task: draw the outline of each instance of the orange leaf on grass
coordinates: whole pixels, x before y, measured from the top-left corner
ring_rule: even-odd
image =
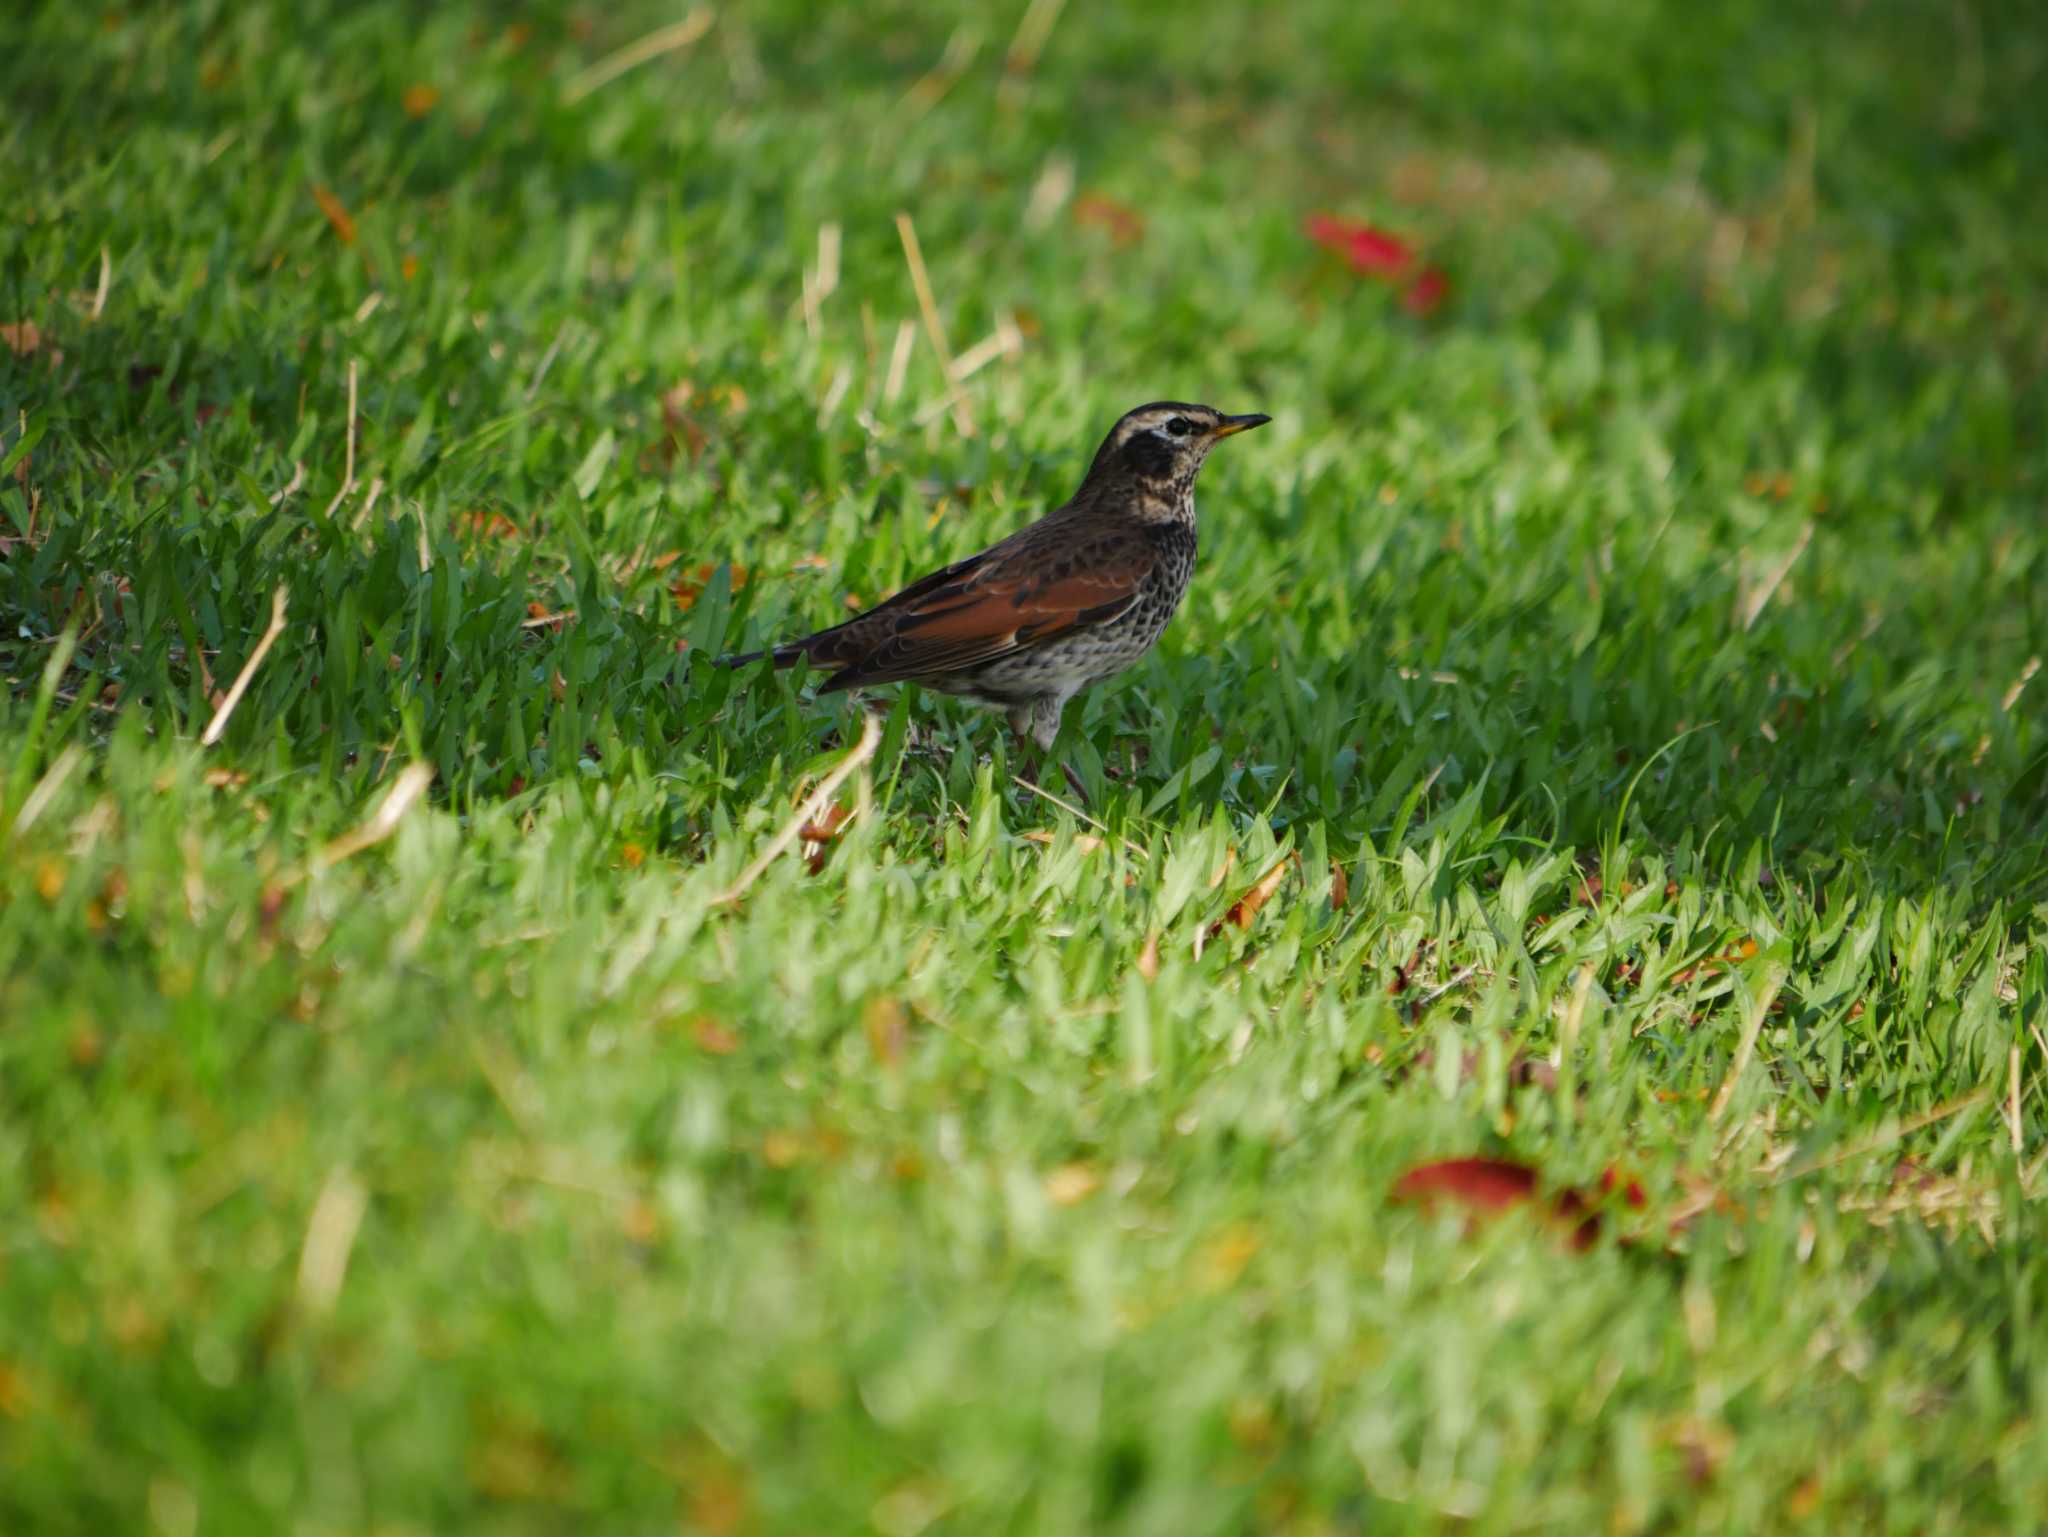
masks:
[[[357,225],[349,210],[333,192],[323,185],[316,184],[312,189],[315,200],[339,239],[346,245],[353,245],[357,237]]]
[[[1276,892],[1295,856],[1291,852],[1280,857],[1260,876],[1257,882],[1237,899],[1222,918],[1212,924],[1208,937],[1214,938],[1227,922],[1242,930],[1249,929],[1253,920]]]
[[[907,1016],[902,1003],[892,996],[878,995],[867,1005],[863,1015],[864,1032],[875,1056],[886,1066],[895,1067],[903,1060],[907,1044]]]
[[[670,592],[679,609],[688,611],[701,594],[716,568],[711,562],[696,566],[694,572],[686,574],[671,585]],[[731,590],[737,592],[746,586],[749,578],[748,568],[735,562],[731,567]]]
[[[735,1053],[741,1044],[738,1036],[723,1024],[707,1016],[700,1015],[692,1020],[690,1026],[692,1038],[700,1049],[713,1055],[729,1055]]]
[[[460,515],[458,525],[473,535],[500,538],[508,538],[520,534],[519,526],[504,513],[485,509],[476,509]]]
[[[422,82],[415,82],[407,87],[402,97],[402,107],[407,116],[416,120],[423,118],[431,112],[438,102],[440,92],[433,85]]]

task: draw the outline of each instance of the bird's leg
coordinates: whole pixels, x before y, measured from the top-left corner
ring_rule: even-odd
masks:
[[[1058,736],[1065,699],[1057,696],[1042,696],[1022,705],[1011,707],[1007,712],[1008,722],[1021,750],[1027,742],[1035,746],[1041,780],[1044,776],[1045,766],[1054,761],[1053,750]],[[1083,783],[1070,764],[1063,760],[1058,760],[1061,771],[1073,793],[1083,807],[1089,806],[1089,799]]]

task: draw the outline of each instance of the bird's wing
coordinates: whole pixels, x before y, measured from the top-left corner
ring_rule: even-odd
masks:
[[[1160,555],[1157,545],[1139,528],[1093,531],[1058,550],[1036,540],[1000,547],[921,581],[841,628],[838,643],[816,659],[843,666],[823,687],[828,691],[974,669],[1119,618],[1137,601]]]

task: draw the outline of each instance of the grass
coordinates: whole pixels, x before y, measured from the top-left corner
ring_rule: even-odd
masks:
[[[701,38],[616,72],[672,8],[222,4],[27,11],[0,60],[0,321],[0,1526],[11,1532],[694,1532],[2035,1531],[2048,1502],[2048,700],[2043,367],[2048,360],[2048,28],[2021,4],[1444,6],[841,8],[722,6]],[[829,844],[802,844],[721,902],[858,732],[856,710],[707,658],[823,622],[1060,501],[1119,411],[1164,395],[1275,415],[1204,475],[1202,571],[1155,658],[1070,711],[1067,745],[1102,825],[1020,787],[996,722],[931,697],[900,700]],[[1483,1226],[1389,1198],[1405,1168],[1475,1154],[1534,1166],[1547,1191],[1639,1179],[1586,1253],[1521,1213]],[[1303,235],[1324,210],[1398,230],[1450,279],[1424,317]],[[912,216],[951,351],[992,338],[955,411],[905,263],[896,213]],[[284,592],[283,625],[211,746],[200,745]]]

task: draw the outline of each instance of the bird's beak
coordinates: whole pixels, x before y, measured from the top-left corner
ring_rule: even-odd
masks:
[[[1272,419],[1268,415],[1257,413],[1250,413],[1241,415],[1225,416],[1213,430],[1213,436],[1219,439],[1267,424]]]

